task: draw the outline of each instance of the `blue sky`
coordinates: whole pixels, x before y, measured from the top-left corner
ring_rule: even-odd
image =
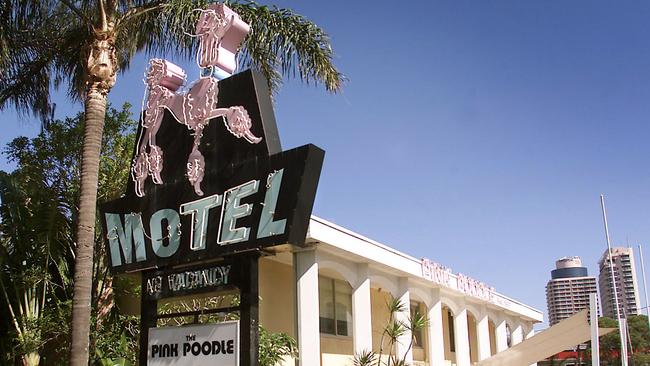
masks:
[[[427,257],[490,284],[503,293],[546,312],[545,287],[556,259],[563,256],[580,255],[592,275],[596,273],[596,262],[606,247],[598,195],[606,194],[612,240],[615,245],[644,245],[650,257],[650,123],[650,2],[638,1],[420,1],[403,6],[395,2],[337,1],[278,1],[277,6],[291,8],[322,26],[331,37],[337,65],[350,79],[340,94],[328,96],[323,89],[289,80],[276,98],[276,114],[284,149],[314,142],[327,152],[314,213],[320,216],[417,257]],[[121,78],[109,98],[115,105],[127,101],[138,107],[143,91],[141,80],[146,60],[141,56]],[[19,121],[11,110],[1,112],[4,128],[0,141],[2,145],[19,135],[32,135],[38,131],[37,121]],[[57,118],[82,108],[67,101],[62,94],[57,97]],[[158,55],[183,64],[187,71],[195,67],[170,55]],[[2,157],[0,169],[11,169]]]

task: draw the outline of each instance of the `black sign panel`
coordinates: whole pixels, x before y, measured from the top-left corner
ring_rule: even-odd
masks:
[[[151,300],[159,300],[165,298],[204,293],[214,291],[218,291],[236,289],[240,288],[246,274],[242,272],[245,268],[236,261],[230,260],[210,263],[186,267],[185,268],[171,271],[167,270],[160,270],[149,272],[145,275],[146,286],[143,290],[143,296],[147,297]]]
[[[156,137],[156,144],[162,149],[163,163],[159,185],[150,178],[143,182],[143,198],[135,194],[135,178],[131,179],[124,197],[101,206],[101,218],[106,239],[111,267],[115,274],[205,260],[286,243],[300,245],[304,243],[325,152],[314,145],[307,145],[281,153],[280,145],[265,81],[259,75],[248,71],[219,82],[218,107],[240,106],[246,109],[252,123],[250,130],[252,134],[263,139],[257,144],[232,135],[222,117],[212,119],[203,130],[199,149],[206,163],[200,187],[200,194],[187,178],[188,156],[192,151],[195,138],[184,124],[179,123],[171,111],[166,111]]]

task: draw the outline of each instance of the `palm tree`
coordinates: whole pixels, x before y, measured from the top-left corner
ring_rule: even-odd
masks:
[[[192,10],[205,6],[204,0],[6,0],[0,10],[0,43],[12,46],[0,53],[0,108],[12,106],[22,113],[31,112],[45,119],[51,114],[50,89],[67,83],[69,96],[84,103],[85,114],[78,221],[76,225],[76,254],[74,282],[71,358],[71,365],[88,365],[88,353],[91,291],[99,157],[108,95],[116,81],[117,73],[127,68],[134,55],[141,51],[153,53],[175,52],[189,57],[196,48],[183,32],[193,29],[198,14]],[[322,30],[302,17],[290,11],[258,5],[252,2],[227,4],[250,24],[253,30],[244,42],[242,52],[242,63],[260,70],[270,82],[271,88],[279,85],[281,75],[298,75],[305,82],[322,83],[328,91],[338,91],[344,78],[332,64],[332,52],[328,38]]]

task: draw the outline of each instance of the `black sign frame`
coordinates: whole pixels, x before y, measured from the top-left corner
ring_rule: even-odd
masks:
[[[120,214],[121,225],[125,225],[125,218],[133,212],[141,213],[141,224],[143,225],[146,259],[140,262],[132,258],[132,263],[126,263],[124,251],[120,250],[121,264],[116,267],[111,257],[109,257],[113,274],[137,271],[147,268],[160,268],[217,258],[242,252],[284,244],[303,245],[306,237],[311,212],[324,156],[323,150],[311,144],[270,156],[266,159],[255,159],[232,165],[214,176],[208,175],[211,179],[224,181],[220,186],[233,187],[245,182],[257,179],[259,183],[258,192],[246,198],[242,203],[253,203],[252,214],[237,220],[238,226],[249,226],[251,237],[257,233],[267,188],[265,183],[268,176],[282,169],[283,175],[276,210],[278,218],[286,220],[286,228],[284,233],[262,238],[256,238],[240,243],[220,245],[215,242],[221,225],[220,219],[221,207],[216,207],[209,211],[207,223],[207,241],[205,249],[197,251],[190,250],[190,235],[186,235],[192,226],[192,215],[179,215],[182,229],[179,248],[175,254],[168,258],[157,257],[153,250],[151,237],[147,234],[149,226],[147,220],[159,209],[171,209],[178,212],[181,204],[200,198],[191,191],[192,187],[185,181],[180,181],[155,188],[156,199],[125,197],[108,203],[102,206],[103,215],[112,214]],[[216,194],[223,196],[223,188],[216,190],[208,183],[204,198]],[[106,235],[114,235],[114,228],[108,228],[106,218],[102,223]]]
[[[149,346],[149,328],[156,328],[158,319],[187,316],[194,316],[197,324],[199,315],[218,313],[226,313],[239,312],[240,317],[239,350],[239,366],[257,366],[259,361],[259,259],[262,253],[258,251],[254,251],[229,258],[222,261],[206,263],[197,266],[185,267],[179,270],[148,270],[142,272],[141,284],[142,288],[141,301],[141,312],[139,350],[139,365],[147,365]],[[185,271],[191,271],[226,265],[232,265],[231,277],[228,285],[211,287],[210,289],[196,290],[189,290],[177,293],[163,292],[155,296],[147,295],[146,290],[151,280],[160,275]],[[238,306],[223,308],[167,314],[158,314],[158,301],[163,299],[230,289],[238,289],[240,294],[240,302]]]
[[[138,197],[135,193],[133,176],[129,181],[125,196],[100,206],[102,228],[107,242],[111,272],[116,274],[209,260],[254,249],[259,249],[287,243],[300,246],[304,244],[324,157],[324,150],[310,144],[286,151],[281,149],[266,80],[259,73],[248,70],[219,82],[218,107],[241,106],[247,110],[252,123],[251,131],[254,135],[262,137],[262,141],[256,144],[250,143],[229,133],[221,117],[211,120],[203,132],[203,141],[199,148],[205,159],[205,169],[202,187],[204,194],[198,196],[186,176],[186,166],[193,139],[186,126],[177,122],[171,112],[166,111],[157,135],[157,145],[163,148],[164,163],[161,175],[164,184],[154,184],[149,177],[144,184],[145,197]],[[179,214],[181,238],[179,250],[169,257],[159,257],[154,254],[150,229],[152,215],[162,209],[171,209],[179,213],[181,205],[218,194],[225,201],[225,192],[232,188],[253,180],[259,181],[257,192],[241,200],[242,204],[249,203],[253,205],[252,213],[237,220],[237,227],[249,227],[251,235],[247,241],[219,246],[217,234],[220,229],[223,205],[209,209],[208,214],[206,250],[191,251],[189,234],[192,227],[192,216]],[[286,220],[286,232],[262,238],[255,237],[258,227],[267,188],[266,181],[278,171],[283,171],[278,200],[274,212],[276,218]],[[128,231],[127,217],[134,214],[140,215],[137,223],[142,231],[141,239],[133,238],[133,242],[116,250],[110,246],[110,238],[116,236],[117,230]],[[146,252],[143,258],[135,255],[137,244],[143,245]],[[114,222],[108,225],[108,215],[113,215]],[[169,245],[169,240],[163,239],[163,246]],[[126,261],[127,251],[131,258]],[[137,145],[133,157],[137,156]],[[141,126],[139,134],[143,133]]]

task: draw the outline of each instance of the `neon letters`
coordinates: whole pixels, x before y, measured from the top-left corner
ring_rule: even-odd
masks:
[[[223,246],[283,234],[286,228],[286,219],[276,220],[274,216],[282,183],[284,168],[269,174],[264,184],[266,189],[263,202],[251,203],[242,203],[241,200],[258,192],[260,188],[260,180],[252,180],[231,188],[220,194],[215,194],[193,201],[181,204],[178,210],[166,208],[158,210],[152,214],[147,223],[143,222],[142,213],[132,213],[124,214],[105,212],[104,217],[108,232],[107,236],[112,268],[136,262],[147,261],[148,251],[160,258],[170,258],[178,252],[181,242],[181,237],[186,231],[189,236],[189,247],[191,251],[201,251],[206,249],[208,229],[208,216],[211,210],[221,207],[219,225],[216,243]],[[258,220],[259,224],[256,232],[251,233],[251,227],[238,225],[239,220],[251,215],[255,204],[262,206]],[[181,224],[181,216],[189,216],[192,228],[184,229]],[[150,251],[147,250],[147,241],[150,245]]]

